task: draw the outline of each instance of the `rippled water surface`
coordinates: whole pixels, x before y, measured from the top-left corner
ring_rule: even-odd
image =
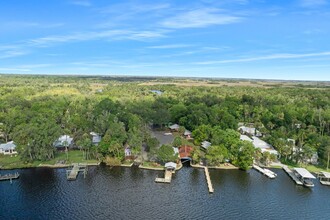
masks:
[[[86,180],[80,173],[76,181],[66,181],[66,169],[57,169],[41,168],[18,170],[21,176],[11,184],[8,180],[0,182],[0,219],[330,219],[330,187],[322,186],[316,180],[313,190],[296,185],[282,170],[274,170],[278,175],[275,180],[271,180],[252,170],[245,172],[237,170],[210,170],[211,179],[215,190],[214,194],[208,193],[205,177],[203,170],[184,167],[175,174],[171,184],[160,184],[154,183],[155,177],[163,175],[163,172],[157,171],[143,170],[136,168],[112,168],[99,166],[90,168]],[[0,171],[1,174],[16,171]]]

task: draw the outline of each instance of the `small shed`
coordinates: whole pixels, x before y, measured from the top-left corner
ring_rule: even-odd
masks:
[[[177,165],[177,164],[173,162],[169,162],[165,164],[166,171],[167,170],[175,170]]]

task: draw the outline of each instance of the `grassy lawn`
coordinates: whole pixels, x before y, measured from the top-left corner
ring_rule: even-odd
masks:
[[[55,157],[53,159],[45,161],[35,161],[31,163],[25,163],[21,161],[19,156],[10,156],[0,155],[0,169],[8,169],[23,168],[36,167],[40,165],[40,164],[44,164],[55,165],[59,160],[66,161],[66,164],[77,163],[95,163],[100,162],[94,159],[90,160],[84,160],[83,157],[83,152],[78,150],[68,151],[68,158],[65,152],[56,152]]]
[[[146,161],[142,163],[143,167],[158,168],[163,168],[163,166],[154,162],[150,162]]]
[[[328,170],[324,167],[323,167],[316,165],[306,164],[308,165],[302,164],[298,164],[291,162],[287,162],[283,161],[281,162],[291,168],[295,167],[299,167],[307,169],[308,171],[316,173],[321,171],[330,172],[330,170]]]

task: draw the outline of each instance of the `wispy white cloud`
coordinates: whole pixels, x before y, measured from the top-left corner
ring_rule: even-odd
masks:
[[[70,42],[98,40],[100,39],[109,40],[123,40],[127,39],[134,40],[140,40],[140,41],[153,39],[156,38],[160,38],[165,37],[165,33],[169,31],[162,30],[146,31],[121,30],[103,30],[101,31],[87,32],[83,32],[75,33],[64,35],[59,35],[49,36],[33,39],[26,42],[28,46],[47,47],[59,43],[65,43]]]
[[[184,48],[191,47],[191,45],[187,44],[167,44],[163,45],[160,45],[150,46],[146,48],[153,49],[169,49]]]
[[[4,22],[0,22],[0,26],[3,28],[12,30],[13,29],[17,29],[34,28],[53,28],[60,27],[64,25],[64,23],[43,23],[30,21],[8,21]]]
[[[193,64],[204,65],[220,64],[233,63],[251,62],[256,61],[270,60],[283,59],[294,59],[310,57],[329,56],[330,56],[330,51],[326,51],[328,52],[311,53],[299,54],[274,54],[262,56],[252,57],[236,59],[221,60],[213,61],[209,61],[197,62]]]
[[[328,3],[327,0],[300,0],[300,6],[305,7],[319,7],[327,4]]]
[[[168,18],[161,22],[162,27],[178,29],[179,28],[200,28],[209,26],[214,25],[221,25],[239,22],[243,19],[242,18],[237,16],[224,14],[224,13],[217,9],[213,8],[200,8],[202,9],[197,9],[186,12],[176,15],[173,17]]]
[[[0,72],[8,73],[11,72],[28,72],[32,71],[30,69],[16,68],[0,68]]]
[[[28,54],[28,52],[20,49],[9,49],[7,50],[2,50],[1,54],[0,55],[0,59],[5,59],[9,58],[16,57]]]
[[[92,6],[91,2],[87,0],[73,0],[69,2],[71,4],[85,7],[89,7]]]

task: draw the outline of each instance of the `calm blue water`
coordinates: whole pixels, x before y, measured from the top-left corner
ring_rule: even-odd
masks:
[[[66,169],[57,169],[41,168],[18,170],[21,176],[11,184],[8,180],[0,182],[0,219],[330,219],[330,187],[322,186],[316,181],[313,189],[296,186],[288,176],[281,170],[274,170],[278,175],[275,180],[271,180],[252,170],[247,172],[236,170],[210,170],[212,182],[215,190],[214,194],[209,195],[203,170],[185,167],[176,173],[171,184],[157,184],[153,182],[157,175],[161,176],[163,172],[157,171],[141,170],[137,168],[112,168],[99,166],[90,168],[86,179],[80,174],[76,181],[66,181]],[[0,171],[1,174],[15,171]]]

